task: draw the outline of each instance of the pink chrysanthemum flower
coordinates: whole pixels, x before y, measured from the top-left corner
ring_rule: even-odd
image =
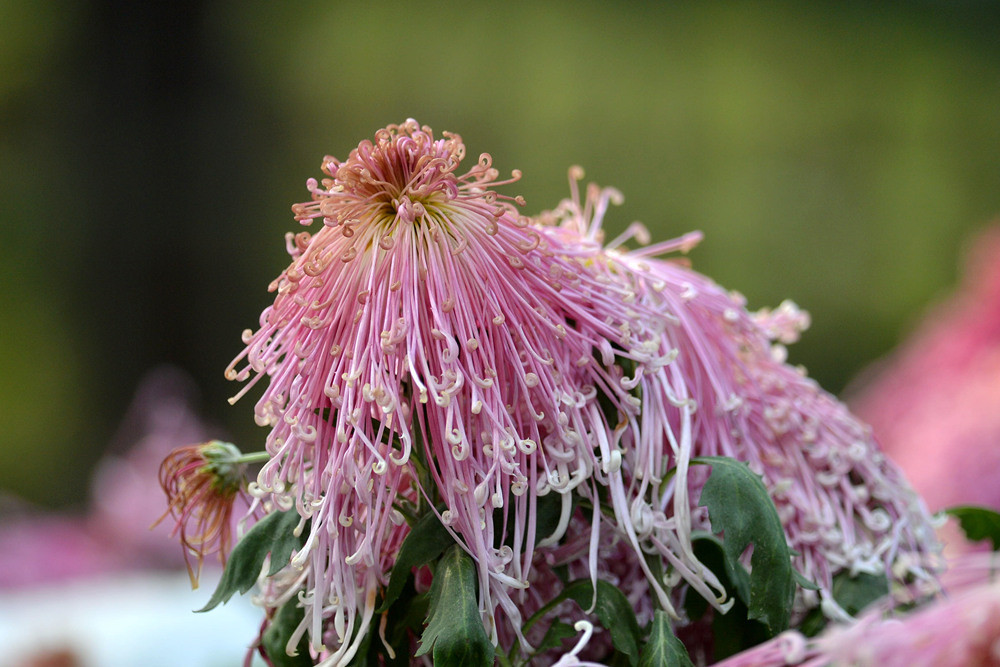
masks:
[[[261,469],[254,494],[311,520],[303,548],[290,563],[298,574],[288,585],[300,588],[313,649],[328,665],[349,661],[363,639],[406,526],[393,504],[399,498],[418,499],[411,486],[420,482],[423,497],[437,495],[445,503],[439,517],[477,562],[484,625],[496,639],[495,608],[499,605],[518,633],[521,615],[509,591],[526,587],[535,547],[553,543],[564,534],[570,517],[570,492],[579,486],[607,485],[620,523],[629,524],[619,442],[623,431],[636,428],[640,402],[631,392],[642,373],[654,374],[671,360],[660,353],[659,317],[643,323],[643,312],[629,306],[632,291],[594,264],[592,251],[556,229],[538,226],[517,213],[516,200],[497,195],[492,188],[503,183],[485,153],[468,172],[458,171],[466,149],[457,135],[435,136],[412,120],[380,131],[342,161],[328,156],[322,166],[329,178],[308,182],[313,200],[292,208],[304,226],[321,220],[320,230],[287,236],[292,263],[271,286],[277,299],[262,315],[260,330],[245,333],[246,350],[230,365],[227,376],[249,381],[234,401],[265,375],[271,379],[256,407],[257,422],[272,427],[266,445],[272,459]],[[536,535],[536,498],[547,493],[562,494],[562,516],[554,535]],[[673,559],[701,590],[719,583],[682,548]],[[595,511],[589,545],[595,563],[601,513]],[[509,547],[498,534],[512,513],[514,534]],[[622,358],[639,368],[635,378],[622,377]],[[335,632],[324,641],[323,625],[332,618]],[[273,595],[286,600],[290,589],[278,586]],[[662,604],[670,604],[659,583],[655,583]],[[684,383],[675,372],[663,383]]]
[[[795,342],[809,318],[788,301],[773,312],[747,313],[743,297],[726,291],[680,262],[652,259],[657,254],[690,248],[700,238],[695,234],[627,253],[618,246],[631,235],[644,236],[645,231],[636,225],[602,252],[609,279],[628,285],[634,309],[660,314],[668,320],[658,346],[649,353],[675,358],[661,373],[637,375],[633,381],[642,391],[640,427],[623,435],[631,526],[618,526],[652,547],[674,566],[677,555],[687,547],[686,530],[709,527],[705,510],[696,506],[705,469],[687,469],[692,456],[728,456],[745,462],[762,477],[773,498],[800,571],[820,586],[820,600],[808,590],[799,601],[800,609],[822,602],[828,616],[843,616],[830,595],[833,576],[840,571],[886,574],[895,582],[913,576],[934,580],[928,569],[936,564],[937,543],[926,511],[897,468],[880,451],[868,428],[801,371],[786,364],[783,343]],[[545,218],[548,223],[600,245],[602,218],[609,203],[621,197],[615,190],[591,187],[581,203],[574,182],[582,175],[573,171],[573,196]],[[678,467],[674,482],[661,491],[659,475],[670,466]]]

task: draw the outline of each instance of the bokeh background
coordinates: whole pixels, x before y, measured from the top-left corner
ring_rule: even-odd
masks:
[[[502,173],[522,169],[524,178],[506,191],[525,195],[529,214],[553,207],[567,192],[567,167],[582,164],[589,179],[621,189],[626,202],[607,216],[612,232],[641,219],[659,240],[700,228],[706,239],[691,255],[696,268],[747,296],[752,309],[792,299],[813,314],[813,326],[790,356],[833,392],[899,341],[927,306],[953,285],[964,240],[1000,212],[1000,4],[988,2],[604,2],[416,3],[196,1],[132,2],[0,0],[0,454],[0,490],[41,507],[65,510],[82,504],[94,464],[113,442],[134,390],[147,370],[167,362],[187,371],[200,386],[200,411],[246,449],[257,449],[265,433],[252,425],[252,396],[231,408],[225,399],[237,390],[221,373],[269,300],[266,285],[285,265],[283,233],[295,228],[288,206],[307,197],[304,185],[326,153],[342,157],[381,126],[408,118],[463,135],[471,155],[490,151]]]

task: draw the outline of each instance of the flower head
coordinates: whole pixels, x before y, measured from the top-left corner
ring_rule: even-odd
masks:
[[[157,523],[170,514],[176,519],[174,534],[179,535],[192,584],[196,587],[204,557],[216,552],[224,564],[232,539],[232,515],[234,502],[244,487],[246,465],[240,461],[241,452],[232,444],[214,440],[206,443],[181,447],[174,450],[163,460],[160,469],[160,484],[168,499],[168,510]],[[192,568],[191,555],[196,559],[196,566]]]
[[[435,139],[430,129],[410,121],[381,130],[342,161],[328,156],[322,166],[329,178],[307,183],[313,200],[292,208],[304,226],[321,220],[319,231],[287,236],[292,263],[271,286],[276,301],[262,313],[260,329],[245,334],[246,349],[228,369],[230,379],[250,380],[236,398],[265,375],[271,379],[256,407],[257,422],[271,427],[266,447],[271,455],[252,490],[258,496],[311,519],[308,537],[291,565],[304,568],[305,613],[315,650],[322,651],[321,620],[329,615],[329,600],[338,600],[343,611],[331,660],[350,660],[370,622],[378,587],[385,584],[405,524],[393,505],[398,499],[443,501],[440,519],[477,560],[484,623],[495,638],[494,609],[499,605],[516,629],[521,615],[510,591],[527,587],[534,548],[555,542],[567,531],[573,489],[584,489],[596,500],[598,484],[610,487],[617,516],[629,515],[621,463],[623,434],[636,428],[640,402],[633,392],[637,379],[670,363],[660,341],[665,317],[631,305],[632,289],[594,264],[594,243],[518,215],[518,199],[497,195],[498,174],[485,153],[466,173],[458,170],[466,150],[457,134]],[[561,498],[561,518],[553,535],[538,535],[534,513],[539,497],[552,492]],[[592,545],[596,549],[600,512],[595,512]],[[657,583],[661,602],[671,604]],[[695,580],[705,573],[688,569]]]

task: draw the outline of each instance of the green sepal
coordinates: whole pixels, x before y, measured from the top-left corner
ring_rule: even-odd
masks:
[[[807,590],[817,591],[820,590],[820,586],[808,578],[797,570],[793,569],[793,576],[796,584],[800,587]]]
[[[389,582],[386,588],[383,601],[375,613],[385,613],[398,598],[413,568],[428,564],[442,554],[450,544],[454,544],[454,540],[433,511],[427,511],[413,526],[401,545],[400,550],[391,572]]]
[[[835,600],[848,614],[855,616],[871,604],[889,594],[889,585],[886,576],[882,574],[877,575],[861,572],[852,577],[848,573],[844,572],[834,578],[831,592]]]
[[[245,593],[256,583],[266,557],[270,552],[271,560],[267,576],[272,576],[287,565],[293,551],[301,548],[304,542],[303,535],[294,535],[294,530],[302,518],[294,509],[270,514],[256,523],[237,544],[230,555],[222,576],[208,603],[196,612],[208,611],[228,601],[236,592]],[[309,529],[307,525],[303,532]]]
[[[683,644],[673,633],[668,615],[663,610],[656,610],[651,624],[649,640],[642,647],[639,663],[639,667],[694,667],[692,662]]]
[[[261,639],[262,646],[268,658],[275,667],[310,667],[313,663],[308,650],[308,640],[304,634],[300,640],[296,649],[297,655],[289,656],[285,651],[292,634],[300,624],[304,616],[304,610],[298,606],[297,600],[293,599],[277,610],[268,627],[264,632]]]
[[[722,543],[728,562],[737,564],[741,556],[751,543],[754,547],[752,555],[748,598],[746,602],[749,619],[762,621],[771,637],[788,628],[795,586],[791,557],[782,525],[776,509],[760,477],[752,472],[746,464],[727,457],[701,457],[692,459],[692,463],[711,465],[712,471],[702,490],[700,505],[707,507],[713,532],[723,535]],[[734,583],[741,598],[739,578]]]
[[[948,508],[944,511],[958,520],[961,528],[969,541],[977,541],[990,540],[993,552],[1000,550],[1000,513],[986,507],[967,505]]]
[[[495,649],[485,631],[477,600],[477,581],[474,560],[456,543],[446,551],[437,564],[430,591],[430,609],[427,625],[420,639],[420,647],[414,657],[431,653],[436,667],[459,666],[463,667],[488,666],[494,663]]]

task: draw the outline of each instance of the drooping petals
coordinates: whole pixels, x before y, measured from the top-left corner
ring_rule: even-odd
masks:
[[[239,462],[240,452],[233,444],[216,441],[181,447],[172,451],[162,462],[159,475],[161,486],[167,497],[168,511],[157,522],[162,521],[169,513],[176,521],[173,534],[179,536],[192,585],[196,588],[204,557],[217,552],[223,565],[232,542],[232,520],[233,504],[243,487],[245,465]],[[195,565],[190,562],[193,556]]]

